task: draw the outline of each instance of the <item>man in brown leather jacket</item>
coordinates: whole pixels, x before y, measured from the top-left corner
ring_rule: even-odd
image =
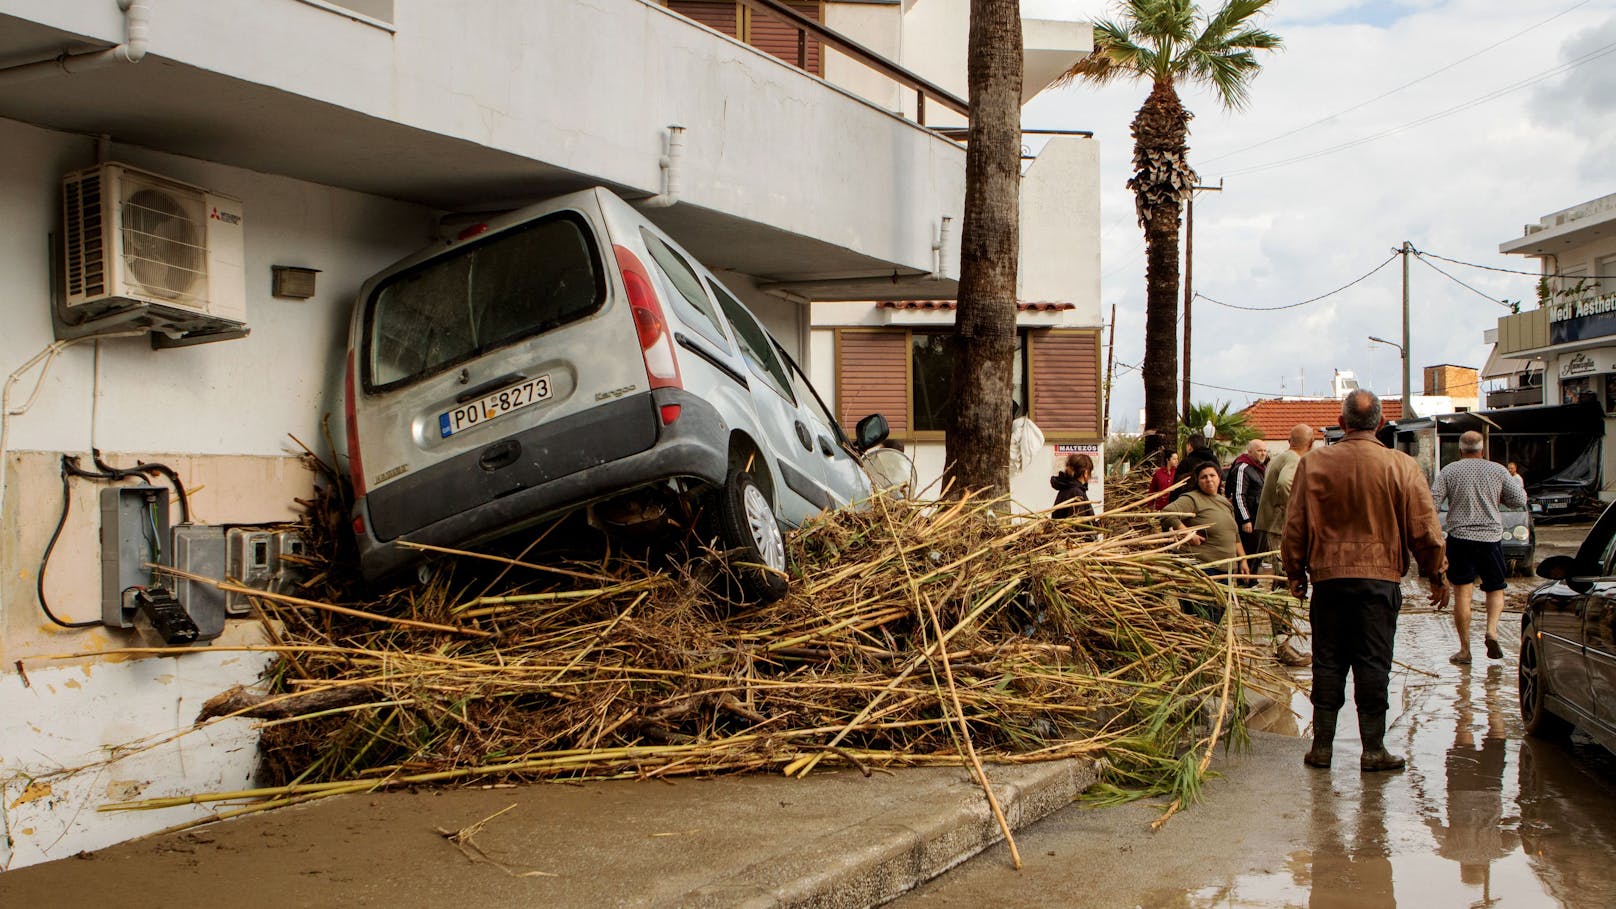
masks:
[[[1428,485],[1416,462],[1405,454],[1385,448],[1374,436],[1382,421],[1381,401],[1372,392],[1356,389],[1343,400],[1341,420],[1347,434],[1340,443],[1304,455],[1296,468],[1281,547],[1283,563],[1291,594],[1302,599],[1314,585],[1308,613],[1313,635],[1313,672],[1314,740],[1303,762],[1314,767],[1330,767],[1337,716],[1344,703],[1347,672],[1352,671],[1363,751],[1359,764],[1364,771],[1401,770],[1406,762],[1384,750],[1389,680],[1397,616],[1402,601],[1400,585],[1412,551],[1421,575],[1429,580],[1433,605],[1445,599],[1443,537]]]

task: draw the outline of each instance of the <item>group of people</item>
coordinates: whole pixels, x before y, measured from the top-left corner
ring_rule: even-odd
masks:
[[[1151,490],[1169,526],[1195,528],[1185,543],[1211,574],[1246,575],[1250,556],[1275,551],[1290,595],[1306,603],[1312,636],[1313,740],[1303,762],[1312,767],[1329,767],[1348,674],[1352,674],[1361,741],[1360,769],[1367,772],[1403,769],[1405,761],[1384,748],[1394,636],[1402,598],[1401,581],[1412,565],[1428,583],[1432,605],[1442,606],[1452,584],[1459,649],[1449,660],[1461,666],[1470,663],[1471,594],[1478,582],[1485,596],[1486,626],[1483,638],[1488,658],[1503,658],[1497,637],[1507,575],[1502,553],[1500,507],[1526,507],[1526,492],[1517,470],[1485,459],[1482,434],[1469,431],[1460,437],[1460,459],[1445,466],[1431,483],[1412,457],[1390,448],[1376,434],[1384,423],[1379,397],[1366,390],[1354,390],[1342,402],[1341,425],[1346,434],[1339,443],[1314,450],[1315,430],[1303,424],[1291,429],[1287,449],[1269,459],[1260,441],[1249,447],[1224,473],[1203,437],[1194,434],[1182,459],[1174,454],[1152,479]],[[1437,509],[1446,504],[1449,525],[1444,535]],[[1184,490],[1168,500],[1169,492],[1182,482]],[[1290,632],[1275,623],[1275,636]]]

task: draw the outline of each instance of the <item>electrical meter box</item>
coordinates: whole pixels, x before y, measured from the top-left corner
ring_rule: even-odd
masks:
[[[301,532],[287,525],[214,525],[192,524],[175,526],[172,545],[175,566],[189,573],[272,593],[287,593],[294,589],[305,572],[297,560],[307,551]],[[200,640],[219,636],[227,620],[252,615],[251,595],[231,591],[226,592],[209,583],[176,578],[176,598],[197,623]]]
[[[224,528],[210,525],[182,524],[173,528],[172,549],[174,567],[203,577],[222,580],[228,577]],[[223,631],[227,617],[226,594],[210,584],[177,577],[173,581],[175,588],[175,598],[197,625],[199,641],[218,637]]]
[[[135,608],[131,594],[137,590],[166,583],[166,579],[155,575],[150,564],[169,564],[169,490],[160,486],[138,485],[103,488],[100,493],[102,578],[102,623],[110,628],[132,628]]]

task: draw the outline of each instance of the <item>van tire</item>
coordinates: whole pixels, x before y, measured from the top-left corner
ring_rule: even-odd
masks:
[[[772,602],[784,596],[789,586],[785,571],[787,562],[784,541],[768,499],[749,472],[734,469],[723,489],[716,492],[716,516],[718,536],[730,562],[730,573],[739,585],[739,598],[750,604],[762,604]]]

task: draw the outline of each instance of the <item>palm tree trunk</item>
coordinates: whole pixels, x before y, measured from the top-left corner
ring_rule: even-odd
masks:
[[[1022,82],[1022,33],[1018,0],[971,0],[968,52],[968,77],[970,108],[958,302],[954,338],[953,406],[947,419],[945,484],[955,493],[986,488],[999,495],[1008,491],[1013,356],[1016,352],[1016,291],[1019,248],[1020,110]]]
[[[1183,108],[1171,81],[1158,81],[1133,122],[1135,173],[1127,185],[1135,192],[1138,217],[1144,231],[1147,250],[1147,299],[1144,358],[1142,367],[1145,395],[1145,428],[1173,441],[1177,436],[1178,408],[1176,385],[1178,374],[1177,342],[1180,211],[1196,180],[1187,162],[1188,111]]]

